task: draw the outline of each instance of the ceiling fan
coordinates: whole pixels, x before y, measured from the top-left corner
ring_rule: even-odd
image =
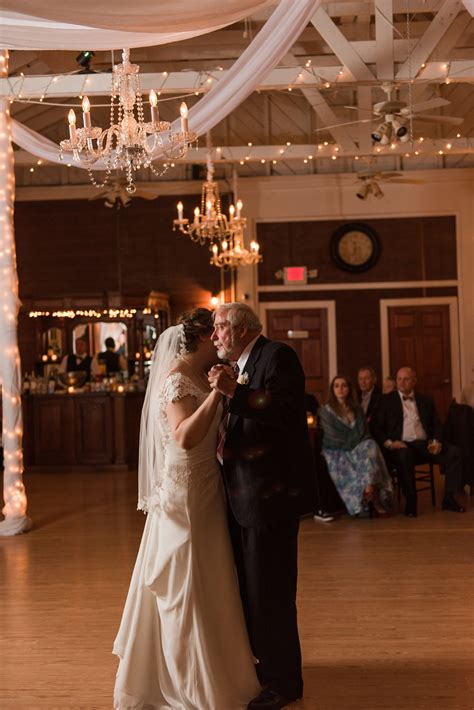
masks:
[[[403,143],[410,140],[410,123],[414,120],[458,126],[463,122],[464,118],[421,113],[427,110],[441,107],[451,103],[445,99],[435,98],[427,101],[409,105],[406,101],[393,100],[392,95],[396,87],[392,82],[384,82],[381,87],[387,96],[386,100],[376,103],[371,110],[373,117],[333,125],[318,129],[318,131],[363,123],[371,123],[383,119],[371,134],[371,138],[375,142],[385,145],[393,140],[397,140]],[[343,106],[350,110],[367,110],[352,106]]]
[[[380,199],[385,195],[378,182],[384,182],[392,184],[404,184],[408,185],[423,184],[424,181],[410,178],[405,178],[403,174],[399,172],[388,172],[362,171],[357,174],[357,180],[359,184],[356,194],[359,199],[364,200],[371,194],[375,197]]]
[[[89,200],[104,199],[105,206],[111,208],[115,207],[118,209],[129,206],[133,196],[127,192],[126,187],[127,183],[121,179],[116,179],[108,185],[100,192],[94,194]],[[148,200],[152,200],[158,197],[154,188],[145,186],[138,186],[133,197],[140,197]]]

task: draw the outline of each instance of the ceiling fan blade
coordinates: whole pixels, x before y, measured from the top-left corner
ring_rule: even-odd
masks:
[[[450,104],[451,102],[445,99],[441,98],[434,98],[426,101],[413,104],[409,110],[410,113],[418,113],[422,111],[438,108],[445,106]]]
[[[331,129],[364,123],[370,123],[374,122],[379,119],[360,119],[360,120],[335,124],[315,129],[315,132],[326,131],[330,131]]]
[[[442,123],[455,126],[461,125],[464,121],[464,119],[459,117],[431,115],[429,114],[417,114],[412,117],[416,120],[435,123]]]
[[[354,106],[344,105],[343,108],[351,110],[367,112],[365,113],[371,113],[377,116],[378,116],[382,115],[376,112],[371,109],[362,108]]]

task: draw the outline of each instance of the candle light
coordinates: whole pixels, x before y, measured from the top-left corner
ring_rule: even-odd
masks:
[[[70,140],[72,144],[76,144],[76,115],[73,109],[70,109],[69,113],[68,114],[69,130]]]
[[[210,200],[207,200],[206,202],[207,218],[211,220],[211,216],[212,204]]]
[[[83,101],[82,99],[83,120],[83,124],[84,128],[90,128],[91,126],[90,109],[90,102],[87,96],[84,96]]]
[[[199,223],[200,211],[199,207],[196,207],[194,210],[194,223],[197,224]]]
[[[178,215],[178,219],[181,220],[183,219],[183,204],[180,200],[177,205]]]
[[[253,252],[258,252],[259,250],[259,246],[258,242],[254,241],[252,241],[250,245]]]
[[[235,209],[234,205],[230,205],[229,210],[231,224],[234,220]]]
[[[158,98],[156,92],[152,89],[149,93],[149,98],[151,110],[151,121],[154,123],[158,123],[159,121]]]
[[[42,355],[42,361],[45,362],[48,360],[48,356],[46,355]]]
[[[228,247],[228,243],[225,239],[222,243],[222,247],[223,251],[226,251]]]
[[[236,204],[237,210],[237,218],[240,218],[243,205],[242,201],[239,199]]]
[[[218,247],[215,243],[212,247],[213,254],[216,255],[217,255],[218,251]]]
[[[188,114],[188,110],[187,106],[185,102],[182,102],[180,106],[181,122],[181,128],[182,132],[187,133],[189,129]]]
[[[124,391],[124,386],[121,384],[117,386],[117,392],[119,393],[123,393]]]

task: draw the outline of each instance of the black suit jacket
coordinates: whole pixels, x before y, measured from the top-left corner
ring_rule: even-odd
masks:
[[[260,335],[253,348],[243,371],[248,374],[248,384],[239,384],[230,403],[230,414],[224,448],[224,479],[232,512],[241,526],[248,527],[292,519],[315,508],[315,481],[314,468],[307,427],[304,396],[305,388],[305,377],[296,353],[287,345],[269,340]]]
[[[374,417],[377,410],[384,396],[380,388],[375,384],[367,408],[366,417],[369,424]],[[362,393],[359,392],[359,398],[362,402]]]
[[[383,396],[372,423],[371,430],[380,447],[387,439],[396,440],[402,440],[403,428],[403,406],[398,390]],[[420,419],[428,439],[441,439],[441,425],[435,410],[434,403],[432,399],[426,395],[415,393],[415,399]]]

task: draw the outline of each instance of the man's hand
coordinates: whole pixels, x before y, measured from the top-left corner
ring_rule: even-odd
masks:
[[[232,398],[237,387],[237,383],[235,374],[232,368],[226,365],[214,365],[208,373],[208,378],[211,388],[216,390],[227,397]]]
[[[402,441],[398,440],[393,440],[389,448],[392,450],[395,450],[407,448],[407,444]]]

